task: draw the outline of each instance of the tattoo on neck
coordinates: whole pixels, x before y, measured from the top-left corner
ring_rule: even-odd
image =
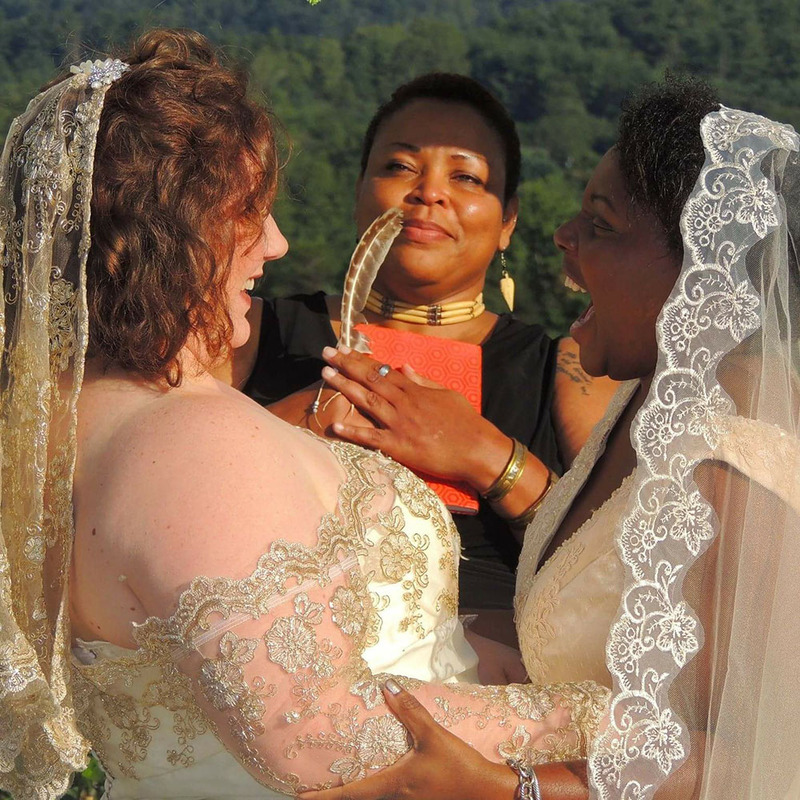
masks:
[[[565,375],[573,382],[580,385],[582,394],[589,395],[588,386],[592,383],[590,378],[580,365],[578,354],[571,352],[561,352],[558,357],[556,367],[557,372]]]

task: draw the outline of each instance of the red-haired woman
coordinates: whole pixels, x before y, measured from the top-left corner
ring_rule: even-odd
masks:
[[[4,283],[0,432],[3,458],[0,559],[0,783],[16,797],[57,798],[92,746],[110,777],[110,797],[274,797],[354,779],[393,762],[409,749],[406,734],[386,708],[381,690],[388,673],[414,687],[429,708],[447,708],[455,730],[497,761],[524,740],[548,758],[583,754],[608,694],[592,684],[487,688],[458,683],[474,675],[475,659],[456,616],[458,540],[450,518],[436,495],[406,469],[378,453],[306,435],[211,376],[209,370],[248,337],[249,287],[288,247],[270,213],[278,176],[270,117],[247,97],[245,76],[223,65],[205,38],[191,32],[153,31],[138,41],[124,58],[82,63],[35,98],[9,132],[0,168],[0,250]]]

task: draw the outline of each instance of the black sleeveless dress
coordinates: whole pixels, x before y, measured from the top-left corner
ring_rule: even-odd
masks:
[[[541,326],[524,324],[509,314],[502,314],[482,348],[482,415],[505,433],[521,441],[549,467],[560,473],[561,469],[551,415],[551,405],[556,364],[557,341],[550,338]],[[253,372],[242,390],[264,406],[319,380],[324,363],[320,356],[323,346],[336,346],[336,338],[331,327],[323,291],[314,294],[264,301],[259,347]],[[459,566],[459,594],[461,607],[471,609],[508,609],[512,607],[515,585],[515,573],[520,547],[506,522],[481,501],[477,515],[453,514],[460,534],[464,559]]]

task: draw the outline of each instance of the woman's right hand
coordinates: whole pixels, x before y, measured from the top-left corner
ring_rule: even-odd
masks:
[[[509,767],[491,762],[470,746],[438,724],[413,695],[405,691],[395,681],[389,680],[383,689],[387,705],[407,729],[411,739],[412,749],[394,764],[366,778],[333,789],[316,792],[307,792],[300,795],[300,800],[415,800],[513,800],[518,784],[517,776]]]
[[[323,377],[330,386],[341,393],[376,424],[372,429],[350,424],[349,420],[332,425],[335,434],[360,445],[381,451],[414,470],[449,479],[465,481],[480,491],[488,487],[505,466],[511,446],[509,438],[481,416],[463,396],[421,376],[408,366],[381,376],[378,362],[366,355],[346,349],[325,348],[323,356],[330,366],[323,370]]]
[[[329,366],[323,369],[322,376],[331,387],[340,392],[364,415],[374,421],[375,427],[360,427],[350,420],[334,423],[330,428],[336,436],[369,448],[382,451],[414,471],[468,483],[479,493],[485,493],[504,470],[514,448],[512,439],[479,414],[463,396],[419,375],[408,365],[382,373],[378,362],[366,355],[347,349],[324,348],[323,355]],[[530,452],[525,452],[525,469],[512,490],[495,504],[496,511],[509,520],[525,512],[547,489],[550,480],[548,468]]]

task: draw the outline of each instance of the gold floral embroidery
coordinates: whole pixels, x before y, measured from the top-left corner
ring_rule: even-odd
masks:
[[[384,578],[392,582],[402,582],[403,596],[409,612],[400,623],[400,630],[414,629],[421,639],[427,633],[421,621],[422,615],[419,602],[424,590],[428,585],[427,552],[429,545],[429,540],[427,536],[415,534],[412,541],[401,529],[403,523],[402,516],[397,509],[391,517],[382,514],[380,521],[391,533],[381,542],[379,550],[381,570]]]
[[[452,687],[452,694],[485,700],[481,708],[472,704],[454,705],[449,698],[437,697],[436,702],[442,712],[433,715],[437,722],[448,728],[472,719],[478,729],[485,729],[490,723],[506,728],[517,720],[543,721],[561,708],[565,722],[538,740],[534,739],[524,725],[517,725],[511,738],[498,744],[497,752],[504,758],[514,757],[535,763],[570,760],[584,758],[607,708],[611,691],[592,682],[553,684],[545,687],[532,685],[487,686],[483,687],[456,685]]]
[[[435,720],[446,727],[450,727],[469,719],[474,719],[479,729],[485,728],[490,721],[498,721],[502,725],[507,724],[513,716],[538,721],[548,715],[555,708],[552,694],[549,690],[531,686],[525,687],[525,691],[520,694],[518,686],[503,687],[491,686],[461,686],[457,685],[452,688],[453,697],[440,697],[435,700],[441,711],[435,715]],[[472,703],[456,704],[459,695],[472,699],[478,698],[485,702],[477,707]]]
[[[218,710],[230,709],[236,706],[247,691],[242,666],[252,660],[257,643],[253,640],[241,639],[234,633],[229,631],[222,636],[219,643],[219,659],[204,659],[200,669],[200,675],[198,682],[207,700]]]
[[[402,724],[392,715],[374,716],[358,724],[358,709],[352,708],[348,714],[329,715],[333,729],[331,734],[307,735],[296,738],[286,751],[287,758],[295,758],[303,749],[320,749],[337,751],[345,755],[330,762],[330,773],[337,775],[346,783],[365,777],[370,769],[378,769],[393,763],[410,748],[408,734]]]
[[[441,513],[441,505],[436,495],[430,487],[408,470],[395,462],[387,459],[383,461],[381,465],[384,471],[392,477],[393,486],[398,496],[415,517],[432,523],[440,544],[447,550],[452,550],[454,542],[458,542],[457,533],[453,536],[455,527],[450,517]]]
[[[305,620],[296,618],[279,618],[272,626],[266,637],[266,641],[270,659],[287,671],[294,672],[307,667],[314,663],[314,658],[317,652],[317,646],[315,632]]]
[[[513,757],[521,759],[528,763],[546,763],[556,761],[567,761],[585,758],[595,738],[610,701],[611,693],[609,689],[590,682],[554,685],[551,689],[560,691],[560,703],[570,711],[570,720],[568,724],[545,736],[536,743],[522,725],[515,730],[515,737],[499,745],[498,752],[504,758]]]
[[[287,672],[295,674],[295,685],[291,693],[298,701],[299,710],[291,714],[291,721],[296,721],[317,712],[316,703],[335,673],[334,662],[342,658],[342,650],[328,639],[319,637],[313,626],[322,624],[324,617],[322,604],[310,602],[307,594],[299,594],[295,600],[294,607],[295,616],[278,618],[264,637],[269,659]]]
[[[371,673],[361,654],[377,642],[381,624],[390,625],[389,636],[431,636],[443,621],[421,608],[455,608],[455,582],[436,568],[438,557],[458,545],[456,536],[443,548],[431,520],[438,515],[440,531],[449,531],[437,499],[410,477],[405,490],[421,516],[412,514],[376,466],[380,459],[355,447],[331,444],[348,477],[340,487],[338,508],[321,519],[316,547],[277,540],[261,555],[251,576],[240,580],[198,577],[180,597],[176,612],[168,619],[150,619],[134,631],[140,648],[125,659],[99,658],[97,664],[77,668],[92,678],[92,688],[108,723],[127,734],[131,746],[114,754],[125,761],[119,774],[136,767],[142,754],[155,749],[148,725],[157,717],[171,721],[171,738],[161,730],[153,757],[176,767],[195,763],[198,736],[218,734],[238,759],[264,785],[292,794],[304,788],[301,769],[289,770],[302,753],[313,756],[319,786],[354,779],[395,760],[409,748],[405,732],[393,716],[382,712],[384,675]],[[449,685],[435,690],[441,718],[453,724],[465,723],[473,731],[492,725],[509,731],[500,738],[534,736],[549,711],[563,709],[564,731],[553,729],[551,742],[531,738],[537,748],[550,747],[552,753],[579,753],[580,739],[568,724],[568,705],[576,702],[575,718],[594,720],[597,710],[585,696],[559,688],[560,694],[527,686],[497,690]],[[138,678],[148,682],[135,714],[115,703],[118,696],[127,697],[126,686]],[[421,682],[398,678],[407,689],[421,688]],[[331,778],[318,778],[321,763]],[[246,622],[248,635],[233,630]],[[264,626],[252,630],[260,618]]]
[[[208,726],[203,717],[198,713],[198,709],[190,708],[184,712],[174,711],[174,721],[173,730],[176,736],[177,744],[182,750],[173,749],[167,750],[167,762],[171,765],[190,766],[195,763],[194,754],[194,748],[189,742],[204,734],[208,730]]]
[[[373,717],[366,720],[356,736],[356,749],[359,761],[364,767],[375,768],[380,768],[392,763],[401,755],[407,751],[410,745],[407,731],[401,723],[392,715]],[[336,773],[335,767],[331,770]]]
[[[340,586],[335,591],[329,603],[332,612],[331,616],[332,620],[344,634],[351,636],[356,635],[363,630],[365,623],[363,606],[356,592],[351,587]]]
[[[371,672],[366,664],[362,660],[360,669],[354,668],[353,672],[354,678],[350,690],[351,694],[360,698],[368,710],[372,709],[385,703],[383,696],[382,688],[387,679],[392,678],[403,686],[407,691],[412,691],[425,684],[422,681],[407,677]]]
[[[76,715],[79,722],[79,729],[86,739],[92,746],[102,763],[108,764],[112,762],[104,744],[109,741],[111,736],[111,726],[107,716],[96,708],[95,704],[100,702],[100,697],[96,686],[87,679],[81,671],[73,670],[73,696],[75,704]]]
[[[446,612],[450,616],[455,618],[458,614],[458,593],[455,591],[447,590],[443,590],[437,599],[436,606],[437,610]]]
[[[414,547],[404,533],[393,532],[380,543],[380,563],[382,572],[385,579],[394,582],[400,581],[414,566],[414,561],[424,560],[424,552]]]
[[[122,732],[120,750],[130,765],[145,760],[153,731],[158,729],[160,724],[158,720],[154,719],[149,709],[139,706],[132,698],[125,695],[112,696],[104,695],[102,701],[104,711],[113,719],[115,724]]]
[[[55,274],[51,283],[50,292],[50,305],[49,336],[52,366],[54,371],[61,372],[65,370],[76,351],[77,342],[74,330],[73,320],[76,308],[76,293],[73,284]]]

